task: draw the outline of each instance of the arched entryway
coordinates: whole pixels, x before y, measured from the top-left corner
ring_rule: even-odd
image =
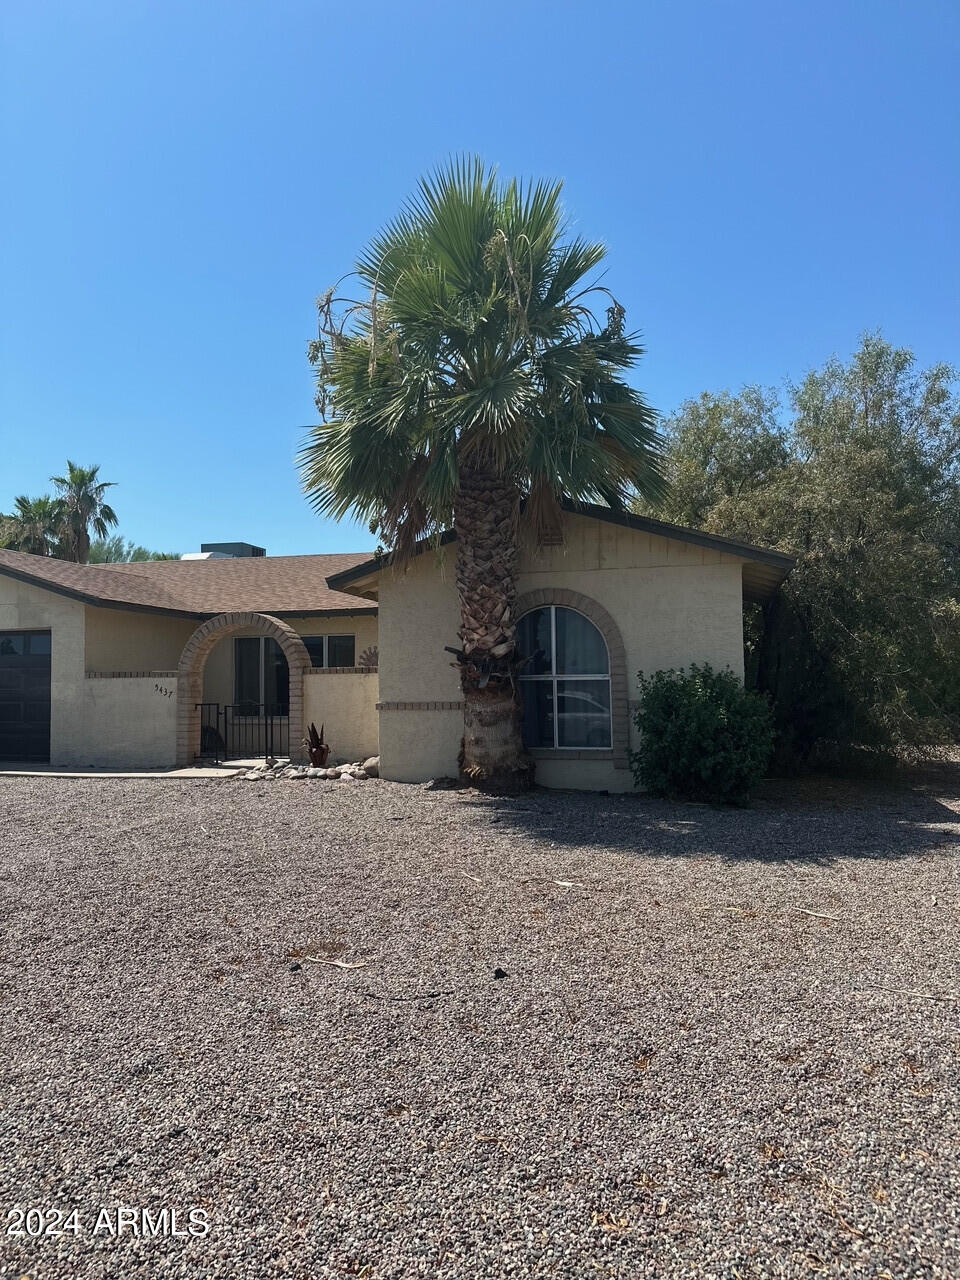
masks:
[[[213,617],[197,628],[184,647],[178,668],[177,761],[179,765],[191,765],[200,751],[201,720],[199,706],[203,699],[203,674],[207,658],[218,642],[238,632],[272,637],[283,651],[289,670],[289,753],[292,760],[303,760],[303,675],[311,665],[310,656],[300,636],[288,624],[268,614],[245,612],[231,612]]]

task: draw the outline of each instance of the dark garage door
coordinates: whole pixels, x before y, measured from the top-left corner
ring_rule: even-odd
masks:
[[[0,631],[0,760],[43,762],[50,760],[50,709],[51,635],[49,631]]]

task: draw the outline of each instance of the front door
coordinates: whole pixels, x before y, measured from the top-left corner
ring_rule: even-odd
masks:
[[[50,754],[51,659],[51,631],[0,631],[0,761],[49,762]]]

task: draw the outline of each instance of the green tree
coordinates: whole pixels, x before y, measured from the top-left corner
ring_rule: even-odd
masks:
[[[65,558],[80,563],[87,562],[91,542],[90,533],[91,527],[97,537],[102,539],[108,536],[109,527],[117,525],[117,516],[105,500],[106,490],[114,485],[99,480],[99,466],[81,467],[68,460],[66,475],[51,478],[56,487],[63,514],[63,541]]]
[[[59,500],[46,496],[32,499],[22,495],[14,499],[14,511],[8,516],[0,517],[0,544],[14,550],[49,556],[57,554],[63,529],[63,509]]]
[[[118,534],[105,538],[99,538],[91,542],[87,562],[91,564],[144,562],[149,561],[180,559],[179,553],[154,552]]]
[[[463,774],[494,789],[524,785],[532,773],[521,743],[519,711],[514,685],[516,568],[521,519],[535,541],[559,528],[561,498],[624,505],[637,491],[652,501],[662,493],[656,414],[625,378],[642,353],[635,336],[624,332],[624,311],[612,298],[602,321],[590,308],[600,291],[583,282],[605,257],[603,246],[568,236],[560,205],[561,184],[502,182],[478,160],[463,160],[421,182],[415,196],[363,252],[357,270],[368,296],[354,304],[327,294],[320,302],[320,337],[311,347],[323,424],[314,428],[300,458],[303,485],[318,513],[339,518],[351,511],[370,523],[402,564],[418,540],[452,526],[457,536],[456,580],[460,606],[460,668],[465,709]]]
[[[669,494],[665,518],[796,553],[799,563],[783,589],[748,626],[748,676],[774,698],[781,758],[806,758],[816,749],[857,744],[894,749],[955,739],[960,720],[960,411],[955,372],[943,364],[919,371],[913,354],[870,334],[847,364],[835,359],[786,388],[785,405],[776,393],[752,388],[739,394],[702,395],[667,422]]]

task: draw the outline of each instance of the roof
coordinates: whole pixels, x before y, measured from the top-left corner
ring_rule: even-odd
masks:
[[[683,541],[735,556],[743,561],[743,586],[745,599],[756,601],[770,598],[795,565],[796,558],[788,554],[721,536],[679,526],[648,517],[619,512],[603,506],[563,502],[564,510],[571,514],[599,520],[663,537]],[[377,573],[390,564],[391,555],[380,555],[332,574],[328,583],[336,590],[350,590],[352,586]],[[436,544],[430,539],[417,544],[415,555]],[[449,531],[441,535],[440,543],[447,544],[455,540],[455,533]]]
[[[178,560],[86,565],[30,554],[0,549],[0,573],[91,605],[175,615],[203,619],[225,612],[248,611],[290,616],[377,613],[376,605],[359,606],[356,597],[328,587],[329,576],[347,571],[369,559],[367,553],[238,558],[183,561]]]

